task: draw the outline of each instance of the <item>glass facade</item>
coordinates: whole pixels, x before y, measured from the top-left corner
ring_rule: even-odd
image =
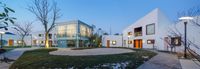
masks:
[[[64,23],[57,24],[56,29],[57,27],[57,33],[58,45],[60,45],[60,47],[77,47],[75,46],[81,47],[86,46],[86,45],[88,42],[89,38],[92,34],[92,27],[78,20],[79,21],[72,21]]]

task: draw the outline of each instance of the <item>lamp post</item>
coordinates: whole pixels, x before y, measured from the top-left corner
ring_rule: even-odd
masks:
[[[4,33],[5,35],[5,32],[1,31],[0,30],[1,40],[1,48],[3,48],[3,42],[2,37]]]
[[[187,25],[188,21],[194,19],[191,17],[182,17],[178,19],[181,20],[185,20],[184,25],[184,43],[185,41],[184,46],[184,58],[187,58],[187,54],[186,56],[187,50],[186,52],[187,48]]]
[[[32,42],[33,42],[32,38],[32,34],[30,34],[31,38],[31,45],[32,47]]]
[[[128,49],[129,47],[129,41],[130,35],[128,35]]]

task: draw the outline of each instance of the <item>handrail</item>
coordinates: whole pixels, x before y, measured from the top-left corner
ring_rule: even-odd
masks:
[[[196,53],[196,52],[191,49],[187,48],[189,49],[187,49],[190,54],[200,62],[200,55]]]

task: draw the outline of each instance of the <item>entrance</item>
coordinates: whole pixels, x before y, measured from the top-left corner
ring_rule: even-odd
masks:
[[[107,40],[107,46],[105,47],[109,48],[110,46],[110,40]]]
[[[13,39],[9,39],[8,44],[8,46],[13,46],[14,42],[14,40]]]
[[[137,39],[135,40],[134,41],[134,48],[139,49],[137,48],[142,48],[142,39]]]

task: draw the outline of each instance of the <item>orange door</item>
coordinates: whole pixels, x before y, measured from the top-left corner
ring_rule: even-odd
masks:
[[[140,39],[138,40],[134,40],[134,48],[142,48],[142,40]]]
[[[135,48],[138,48],[139,44],[138,40],[135,40],[134,43]]]
[[[107,40],[107,48],[111,47],[110,46],[110,40]]]
[[[9,46],[13,46],[14,42],[14,40],[10,39],[9,38],[8,44]]]
[[[139,40],[139,48],[142,48],[142,40]]]

